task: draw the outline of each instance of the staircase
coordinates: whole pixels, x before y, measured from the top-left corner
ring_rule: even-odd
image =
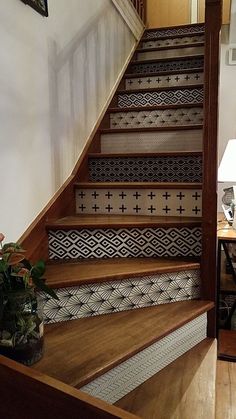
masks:
[[[75,213],[47,221],[49,256],[46,274],[48,284],[54,288],[58,296],[58,302],[42,294],[46,326],[46,348],[44,358],[36,365],[35,369],[111,404],[115,404],[144,418],[214,418],[215,394],[216,347],[213,339],[207,337],[208,314],[214,310],[214,302],[202,297],[201,257],[202,253],[203,121],[204,25],[199,24],[167,29],[146,30],[95,136],[78,177],[73,184]],[[159,380],[167,385],[173,380],[175,397],[172,404],[168,401],[171,394],[163,391]],[[191,364],[198,371],[191,386]],[[188,388],[188,401],[183,399],[182,387]],[[140,404],[133,401],[140,397],[144,401]]]

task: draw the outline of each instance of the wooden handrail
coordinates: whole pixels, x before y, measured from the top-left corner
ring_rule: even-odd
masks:
[[[218,98],[219,60],[219,34],[221,26],[222,6],[222,0],[206,0],[205,19],[205,47],[204,70],[204,104],[203,153],[203,198],[202,207],[203,214],[202,237],[202,298],[208,300],[216,301],[216,248],[217,208],[217,144]],[[208,336],[212,337],[216,337],[216,314],[214,309],[208,319]]]
[[[131,0],[132,3],[144,24],[146,24],[146,17],[147,1],[145,0]]]

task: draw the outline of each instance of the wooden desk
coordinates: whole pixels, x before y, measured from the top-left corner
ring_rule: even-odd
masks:
[[[218,275],[218,327],[219,331],[218,338],[219,345],[218,358],[231,361],[236,361],[236,342],[235,338],[236,334],[236,330],[231,330],[231,322],[232,316],[236,308],[236,275],[228,249],[228,243],[236,243],[236,230],[223,219],[223,214],[219,214],[217,227],[218,249],[218,267],[217,269]],[[220,325],[220,303],[230,298],[233,302],[229,310],[226,320]],[[226,259],[229,273],[224,272],[226,268],[222,269],[222,262]],[[222,257],[222,246],[224,251],[224,257]]]

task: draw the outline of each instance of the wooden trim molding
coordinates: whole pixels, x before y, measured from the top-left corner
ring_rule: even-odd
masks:
[[[204,86],[204,112],[205,118],[203,132],[204,143],[203,156],[203,199],[202,203],[203,207],[202,242],[202,298],[207,300],[216,301],[216,251],[217,209],[217,142],[218,108],[218,89],[219,67],[219,34],[221,26],[222,0],[206,0],[205,41],[205,52],[204,73],[205,77]],[[216,337],[216,323],[215,310],[213,310],[209,316],[208,327],[208,337]]]
[[[139,16],[136,10],[131,1],[123,0],[112,0],[113,4],[121,15],[124,20],[133,34],[136,40],[140,39],[140,32],[143,32],[145,26],[143,22]]]

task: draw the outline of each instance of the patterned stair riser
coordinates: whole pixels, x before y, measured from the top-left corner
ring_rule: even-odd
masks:
[[[186,125],[203,124],[203,107],[192,107],[190,108],[184,108],[159,110],[123,112],[116,113],[110,114],[110,128],[114,129],[127,128],[140,128],[145,127],[149,128],[154,127],[177,126]]]
[[[207,314],[204,314],[187,323],[173,332],[134,355],[130,358],[81,388],[81,390],[93,396],[106,401],[110,403],[114,403],[123,397],[144,382],[156,374],[172,362],[205,339],[207,335],[206,331],[207,327]]]
[[[143,39],[145,39],[157,37],[163,37],[167,36],[174,37],[177,35],[185,35],[183,34],[189,35],[202,32],[203,34],[205,29],[205,28],[204,24],[199,24],[199,25],[183,27],[180,26],[175,28],[162,29],[152,30],[146,30],[143,36]]]
[[[138,90],[150,88],[157,88],[181,86],[185,86],[197,84],[203,84],[204,80],[204,76],[203,72],[196,72],[192,73],[172,74],[168,74],[161,76],[155,76],[128,78],[125,83],[125,90],[132,90],[136,89]]]
[[[76,210],[78,214],[111,214],[165,216],[193,217],[191,216],[201,217],[202,212],[201,207],[202,195],[201,190],[177,189],[112,189],[108,187],[105,189],[78,189],[76,192]]]
[[[203,42],[205,38],[204,35],[197,35],[195,36],[181,37],[159,40],[154,40],[144,41],[140,44],[139,48],[147,49],[150,48],[159,48],[163,47],[164,48],[174,46],[179,46]]]
[[[55,290],[59,300],[59,302],[45,294],[41,293],[43,304],[44,317],[45,323],[53,323],[98,315],[109,314],[115,312],[125,311],[134,309],[180,301],[195,299],[200,297],[200,270],[188,270],[190,271],[174,272],[126,279],[115,281],[111,281],[103,283],[83,285],[79,287],[72,287]]]
[[[137,55],[137,61],[147,60],[154,59],[162,59],[169,58],[182,57],[198,55],[203,55],[204,53],[204,47],[202,46],[197,46],[195,47],[190,47],[175,49],[171,49],[160,51],[161,50],[155,51],[151,51],[139,52]]]
[[[195,58],[172,60],[152,62],[153,63],[131,63],[130,71],[128,72],[141,74],[150,73],[167,72],[182,71],[190,69],[203,69],[204,61],[203,57],[195,57]]]
[[[191,228],[187,227],[177,228],[163,228],[153,227],[141,228],[97,229],[91,229],[71,230],[67,231],[61,230],[49,231],[49,259],[74,259],[131,257],[176,257],[195,256],[199,257],[201,254],[201,228],[197,227]]]
[[[185,88],[173,90],[169,90],[149,92],[129,93],[118,94],[118,107],[124,108],[125,107],[151,106],[162,105],[188,104],[203,103],[203,90],[202,86],[197,88]]]
[[[201,182],[202,178],[202,160],[201,156],[193,156],[165,157],[143,157],[91,158],[89,160],[89,167],[90,181],[97,182],[108,182],[112,181],[123,182],[195,182]]]
[[[119,133],[105,134],[101,135],[101,153],[117,153],[154,152],[183,151],[202,151],[202,130],[198,130],[191,130],[164,132],[148,132],[142,133],[138,132],[132,133]]]

